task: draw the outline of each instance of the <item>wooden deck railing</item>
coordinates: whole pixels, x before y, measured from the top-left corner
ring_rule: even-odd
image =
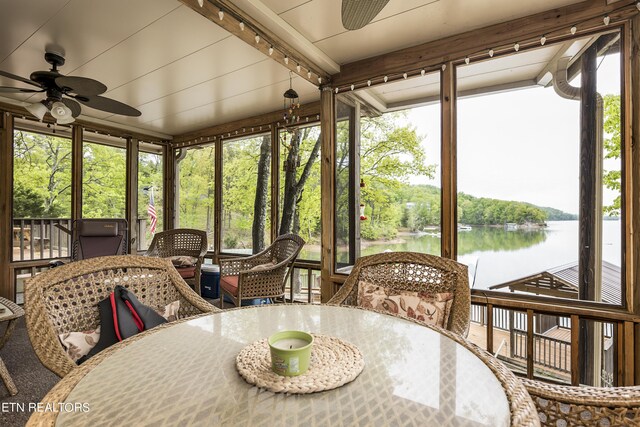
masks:
[[[52,219],[39,218],[35,219],[13,219],[13,244],[12,261],[19,261],[36,260],[68,257],[71,244],[71,237],[64,231],[55,226],[60,225],[68,229],[71,227],[71,219],[67,218],[60,218]]]
[[[571,343],[566,341],[545,336],[534,332],[534,351],[533,358],[535,364],[562,372],[570,373],[571,347]],[[527,331],[514,328],[511,332],[511,357],[518,359],[527,360]]]
[[[526,361],[526,377],[534,378],[534,369],[535,365],[569,371],[571,385],[580,385],[580,362],[585,355],[580,351],[579,332],[582,321],[593,321],[602,325],[603,336],[611,341],[610,348],[613,352],[613,382],[615,386],[631,385],[635,384],[634,345],[634,326],[640,323],[640,317],[626,311],[622,308],[595,302],[557,299],[509,294],[501,296],[499,292],[481,291],[472,291],[472,304],[485,309],[483,321],[485,326],[487,351],[494,353],[494,329],[499,329],[500,317],[494,318],[495,308],[523,314],[526,323],[525,327],[515,327],[521,332],[514,332],[514,358],[518,358]],[[569,337],[568,348],[549,337],[544,337],[534,329],[538,315],[556,316],[569,319]],[[543,343],[552,343],[557,346],[556,355],[564,355],[567,362],[552,362],[553,358],[544,348]],[[475,307],[472,311],[472,317],[478,318],[480,312]]]

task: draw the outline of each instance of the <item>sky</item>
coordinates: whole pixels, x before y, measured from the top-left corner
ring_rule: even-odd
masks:
[[[569,213],[578,214],[579,172],[579,101],[566,100],[557,95],[552,87],[537,87],[458,100],[458,191],[475,196],[528,202],[536,205],[557,208]],[[408,121],[416,127],[418,134],[424,137],[423,144],[429,163],[438,165],[435,179],[429,181],[423,177],[414,177],[409,181],[414,184],[423,183],[440,186],[440,119],[439,104],[408,110]],[[598,66],[598,91],[602,94],[619,94],[619,55],[607,55]],[[605,169],[620,169],[620,161],[605,160]],[[604,203],[609,204],[615,195],[606,189],[603,195]]]

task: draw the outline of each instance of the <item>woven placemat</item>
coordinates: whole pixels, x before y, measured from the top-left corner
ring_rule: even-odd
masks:
[[[364,359],[359,349],[352,344],[338,338],[319,334],[312,334],[314,338],[309,369],[305,374],[293,377],[282,376],[274,373],[271,369],[271,358],[267,339],[260,340],[244,348],[236,358],[236,367],[240,375],[249,383],[276,393],[306,394],[334,389],[352,381],[361,373],[364,367]]]

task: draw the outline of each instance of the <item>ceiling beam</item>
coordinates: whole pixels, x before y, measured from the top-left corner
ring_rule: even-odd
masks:
[[[634,1],[627,0],[608,5],[605,0],[589,0],[586,1],[478,29],[385,54],[342,65],[341,72],[332,76],[332,87],[341,87],[368,81],[371,77],[398,75],[409,71],[463,59],[468,56],[478,59],[489,58],[488,50],[493,49],[496,54],[513,51],[513,43],[518,40],[522,47],[528,39],[532,43],[539,40],[544,34],[549,42],[579,36],[586,31],[601,27],[606,28],[603,22],[603,16],[608,15],[612,23],[620,22],[638,14]],[[568,29],[574,25],[578,26],[576,35],[572,36]]]
[[[268,131],[270,125],[278,125],[278,121],[283,121],[283,110],[278,110],[273,112],[231,122],[213,126],[179,135],[175,136],[172,141],[172,147],[179,148],[203,143],[212,142],[213,137],[230,137],[247,136]],[[301,117],[300,124],[317,121],[319,120],[320,108],[320,102],[316,101],[308,104],[301,105],[298,115]]]
[[[271,30],[274,35],[282,40],[286,40],[286,44],[297,52],[301,52],[328,74],[335,74],[340,72],[340,65],[334,61],[325,53],[270,8],[264,4],[263,0],[233,0],[233,4],[250,16],[254,18],[262,25],[265,30]],[[222,0],[220,1],[227,3],[229,1]]]
[[[205,0],[202,7],[198,4],[198,0],[179,0],[193,10],[278,63],[316,86],[327,83],[329,79],[329,73],[324,72],[322,68],[302,53],[295,49],[231,2],[224,0]]]

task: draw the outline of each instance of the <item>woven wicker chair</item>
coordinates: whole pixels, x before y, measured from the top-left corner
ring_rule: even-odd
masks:
[[[75,331],[84,331],[94,329],[99,325],[100,319],[97,304],[108,296],[114,289],[119,284],[132,291],[142,303],[160,311],[168,304],[176,300],[180,300],[179,318],[187,317],[218,310],[199,296],[185,283],[169,260],[129,255],[92,258],[71,263],[44,272],[26,281],[25,288],[25,312],[27,331],[33,347],[42,364],[62,378],[77,366],[65,351],[59,340],[59,334]]]
[[[286,280],[292,270],[291,266],[306,242],[297,235],[287,234],[278,237],[270,246],[260,253],[247,257],[243,257],[223,259],[219,260],[221,275],[220,281],[221,301],[221,307],[224,307],[224,296],[228,295],[236,306],[240,307],[243,299],[284,297]]]
[[[542,426],[640,426],[640,386],[611,388],[589,387],[577,387],[557,385],[534,380],[522,379],[536,406]]]
[[[201,266],[208,249],[207,236],[205,231],[193,229],[172,229],[155,234],[146,253],[147,256],[166,258],[176,256],[189,256],[197,259],[195,268],[191,267],[183,269],[179,267],[178,271],[185,281],[193,287],[200,296],[201,294],[200,286],[201,276]]]
[[[357,306],[358,284],[362,279],[373,284],[411,291],[452,292],[454,297],[446,329],[466,337],[469,328],[470,308],[470,292],[468,278],[467,266],[452,260],[422,253],[404,252],[391,252],[362,257],[357,260],[351,273],[338,292],[329,300],[328,304],[337,304]]]

